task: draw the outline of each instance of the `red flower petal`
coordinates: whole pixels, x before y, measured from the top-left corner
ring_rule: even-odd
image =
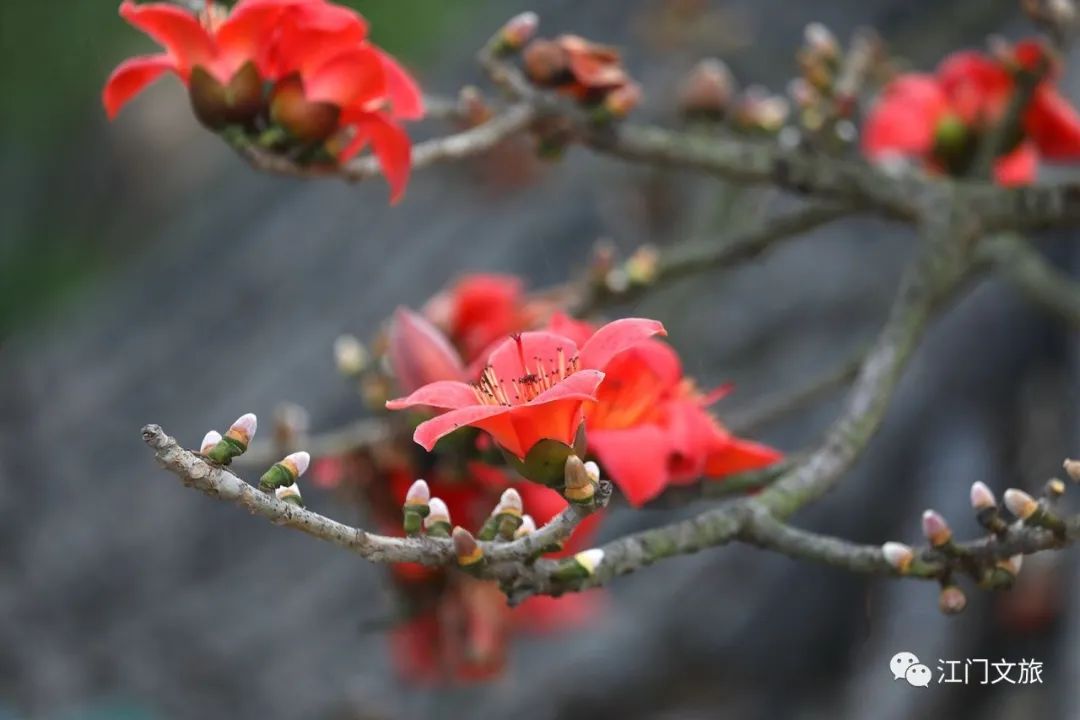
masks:
[[[412,162],[411,141],[407,134],[399,127],[388,120],[380,113],[364,113],[350,120],[356,129],[356,138],[339,157],[339,162],[345,162],[370,140],[383,173],[389,185],[392,204],[398,202],[402,197],[410,175]]]
[[[388,333],[388,355],[391,366],[403,392],[412,392],[427,384],[440,380],[451,380],[464,381],[465,370],[460,357],[443,334],[422,316],[402,306],[396,311]]]
[[[653,335],[666,335],[666,331],[659,321],[636,318],[625,318],[614,321],[603,326],[585,343],[580,352],[581,367],[602,369],[613,356],[620,352],[640,343]]]
[[[422,93],[419,86],[410,74],[391,56],[381,50],[375,49],[382,63],[386,77],[388,94],[392,107],[392,114],[395,119],[410,120],[421,119],[424,115],[424,106]]]
[[[131,58],[120,64],[112,73],[106,83],[102,96],[103,103],[110,120],[114,118],[128,101],[156,80],[167,70],[175,70],[175,61],[169,55],[155,55]]]
[[[596,454],[608,475],[633,506],[638,507],[659,494],[668,484],[670,478],[667,465],[670,449],[667,433],[658,426],[649,424],[620,430],[600,430],[590,429],[588,436],[589,449]]]
[[[948,110],[947,99],[938,83],[932,76],[909,74],[900,77],[889,84],[867,118],[862,135],[863,152],[872,160],[891,154],[920,157],[932,151],[936,124]]]
[[[535,331],[521,333],[505,340],[492,351],[488,357],[488,363],[493,369],[497,377],[506,384],[530,374],[551,374],[551,369],[558,367],[558,357],[561,352],[567,363],[578,353],[577,347],[569,338],[549,332]]]
[[[353,106],[363,106],[385,95],[386,89],[385,76],[377,54],[369,48],[365,49],[355,49],[337,55],[303,77],[305,96],[309,101],[330,103],[342,108]]]
[[[144,32],[165,48],[176,62],[176,71],[185,82],[192,67],[198,64],[210,65],[215,53],[213,40],[194,15],[174,5],[155,3],[137,5],[131,0],[124,0],[119,9],[120,15],[132,25]]]
[[[1012,152],[997,159],[994,166],[994,176],[997,182],[1004,186],[1020,186],[1029,184],[1034,181],[1037,174],[1038,154],[1031,141],[1025,141]]]
[[[391,400],[386,402],[386,407],[391,410],[399,410],[417,406],[423,406],[451,410],[470,407],[478,404],[476,393],[472,386],[463,382],[455,381],[437,381],[421,387],[406,397]]]
[[[1024,124],[1027,134],[1034,140],[1040,154],[1048,160],[1061,161],[1074,161],[1080,158],[1080,116],[1075,109],[1054,87],[1044,82],[1037,87],[1024,118]]]
[[[458,408],[421,423],[414,432],[414,441],[430,452],[441,438],[462,427],[474,425],[490,433],[499,444],[516,454],[520,451],[516,430],[507,416],[510,408],[496,405],[473,405]],[[393,406],[388,402],[389,409],[399,409],[408,405]]]
[[[784,456],[779,451],[762,444],[732,436],[722,449],[710,454],[705,467],[705,474],[711,478],[716,478],[731,474],[764,468],[769,466],[780,460]]]

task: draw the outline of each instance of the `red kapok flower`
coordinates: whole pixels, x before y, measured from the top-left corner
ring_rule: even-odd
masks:
[[[166,53],[128,59],[111,74],[102,96],[108,115],[113,118],[128,101],[168,70],[188,86],[195,114],[207,126],[217,130],[232,124],[259,131],[271,121],[287,131],[294,142],[323,144],[343,163],[370,144],[389,182],[394,200],[400,197],[408,178],[412,151],[408,137],[395,121],[420,117],[423,111],[420,89],[396,61],[366,41],[367,24],[356,12],[323,0],[242,0],[226,15],[208,10],[201,18],[174,6],[158,3],[140,5],[124,0],[119,10],[122,16],[161,44]],[[264,117],[267,104],[264,87],[270,83],[269,117]]]
[[[1003,118],[1016,87],[1014,72],[1019,66],[1034,72],[1049,64],[1044,47],[1036,41],[1023,41],[1014,48],[1009,58],[993,58],[973,50],[955,53],[944,60],[934,75],[904,74],[889,84],[872,110],[863,132],[863,149],[871,159],[899,156],[921,159],[929,169],[956,175],[965,175],[977,155],[978,145]],[[1001,185],[1027,184],[1034,179],[1039,155],[1052,162],[1080,159],[1080,117],[1053,86],[1054,74],[1052,65],[1047,76],[1039,82],[1022,114],[1020,132],[996,160],[993,174]]]
[[[485,359],[497,343],[513,333],[535,328],[550,312],[549,303],[527,299],[522,280],[513,275],[477,273],[463,276],[449,288],[433,297],[424,307],[423,312],[432,322],[443,330],[468,364]]]
[[[714,478],[771,465],[782,456],[777,450],[732,436],[704,409],[724,392],[702,395],[684,376],[680,360],[671,346],[651,338],[613,355],[605,367],[605,376],[596,393],[596,402],[589,405],[585,411],[588,447],[632,505],[638,506],[658,495],[667,486],[704,477]],[[589,324],[558,315],[553,318],[552,329],[587,343],[593,329]]]
[[[411,393],[426,385],[441,380],[466,380],[466,372],[460,356],[445,336],[424,317],[402,306],[395,313],[389,328],[387,340],[387,355],[401,392]]]
[[[394,410],[418,406],[433,407],[447,412],[421,424],[414,433],[414,441],[430,451],[440,438],[463,426],[475,426],[489,433],[504,450],[522,459],[538,441],[549,439],[568,445],[573,445],[582,421],[582,404],[595,398],[596,390],[604,376],[602,370],[615,355],[652,335],[665,332],[659,322],[641,319],[625,319],[610,323],[598,330],[579,350],[573,339],[550,332],[527,332],[509,338],[491,352],[480,382],[474,385],[453,381],[439,381],[421,388],[407,397],[388,402],[387,407]]]

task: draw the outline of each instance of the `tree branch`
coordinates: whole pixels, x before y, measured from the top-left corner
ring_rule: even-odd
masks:
[[[1002,234],[987,237],[981,240],[976,251],[977,258],[997,272],[1029,300],[1060,317],[1075,327],[1080,327],[1080,284],[1049,264],[1038,251],[1018,236],[1010,234]]]
[[[184,483],[213,497],[231,502],[276,524],[292,528],[356,553],[372,562],[411,562],[429,565],[446,565],[455,563],[452,544],[448,539],[427,537],[405,538],[383,536],[346,525],[311,511],[283,501],[250,485],[224,468],[211,463],[201,456],[183,448],[158,425],[151,424],[144,427],[142,433],[144,441],[152,448],[159,463]],[[569,538],[576,526],[595,510],[577,505],[571,505],[535,532],[510,542],[479,543],[490,562],[523,562],[535,558],[547,547],[560,544]],[[606,492],[601,492],[598,507],[605,505],[611,492],[609,486]]]
[[[491,149],[507,138],[526,128],[535,117],[534,109],[527,104],[521,103],[511,106],[484,123],[464,131],[418,143],[412,149],[412,168],[416,169],[442,162],[455,161],[481,154]],[[290,158],[268,151],[243,136],[236,136],[230,140],[236,151],[258,170],[275,174],[306,178],[321,178],[334,177],[357,182],[381,176],[382,170],[376,157],[368,155],[359,157],[344,165],[302,165]]]

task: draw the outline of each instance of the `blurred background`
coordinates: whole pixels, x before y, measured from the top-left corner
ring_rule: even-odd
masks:
[[[538,288],[580,272],[596,239],[609,238],[623,249],[709,237],[778,212],[792,203],[770,191],[743,189],[693,175],[631,167],[575,149],[560,164],[498,169],[483,161],[418,171],[402,204],[391,209],[382,183],[307,182],[258,175],[194,121],[178,83],[167,78],[107,124],[97,96],[112,66],[151,44],[117,17],[115,1],[0,4],[3,91],[0,154],[0,718],[180,720],[187,718],[983,718],[1080,718],[1080,596],[1074,551],[1027,559],[1016,588],[999,596],[970,592],[967,612],[949,619],[938,612],[936,586],[859,577],[738,546],[669,561],[612,584],[604,612],[575,633],[516,638],[505,674],[491,683],[462,687],[417,686],[395,673],[382,619],[394,613],[385,569],[187,490],[156,466],[138,431],[155,421],[188,445],[247,410],[268,418],[283,401],[303,405],[316,432],[361,416],[361,401],[335,371],[330,344],[343,331],[369,338],[398,304],[418,305],[463,271],[517,272]],[[882,432],[842,488],[797,521],[863,542],[918,539],[918,514],[928,505],[943,511],[961,537],[978,533],[966,499],[971,481],[1037,488],[1076,447],[1077,370],[1073,330],[1031,308],[998,282],[984,282],[936,324],[910,368]],[[916,66],[930,67],[952,48],[1028,32],[1015,0],[824,0],[813,3],[686,0],[387,2],[357,0],[378,41],[413,67],[425,88],[447,95],[480,78],[472,53],[507,17],[526,8],[540,12],[543,33],[574,32],[624,47],[627,65],[647,91],[640,117],[674,122],[674,81],[702,56],[724,57],[740,80],[784,89],[806,22],[823,20],[843,39],[858,25],[871,25]],[[859,217],[807,235],[744,267],[683,282],[621,311],[660,318],[703,386],[735,381],[721,415],[827,371],[874,335],[913,242],[909,229]],[[934,669],[945,660],[1031,658],[1043,663],[1043,684],[914,688],[891,678],[888,659],[906,649]],[[790,451],[814,442],[840,406],[837,397],[766,430],[762,438]],[[698,508],[611,513],[602,537],[661,523]],[[304,494],[310,507],[350,523],[357,510],[312,488]],[[1046,237],[1042,247],[1063,266],[1076,263],[1068,237]],[[1063,80],[1067,96],[1080,99],[1080,67]]]

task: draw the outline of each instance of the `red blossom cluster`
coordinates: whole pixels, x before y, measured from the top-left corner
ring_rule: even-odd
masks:
[[[370,144],[397,200],[407,184],[411,161],[411,143],[398,121],[421,118],[424,106],[418,85],[394,59],[367,40],[367,21],[350,9],[322,0],[240,0],[230,12],[210,3],[199,16],[167,3],[136,4],[126,0],[120,5],[120,16],[164,47],[164,53],[127,59],[113,71],[103,91],[103,104],[113,118],[130,99],[168,71],[176,75],[189,89],[193,110],[200,121],[211,129],[240,128],[270,149],[289,152],[300,158],[305,150],[309,159],[345,162]]]
[[[623,67],[620,54],[615,48],[594,43],[576,35],[562,35],[552,39],[537,39],[526,45],[522,57],[525,71],[530,80],[541,87],[552,88],[588,106],[602,108],[610,117],[623,118],[641,101],[641,88],[630,77]]]
[[[546,468],[553,444],[581,452],[581,442],[632,504],[640,506],[670,486],[704,477],[714,478],[771,465],[781,456],[773,449],[731,436],[705,408],[724,393],[700,393],[684,375],[678,356],[670,346],[653,337],[665,333],[660,322],[630,317],[599,327],[556,313],[547,315],[545,327],[521,332],[522,317],[543,318],[544,314],[522,302],[516,285],[513,294],[501,294],[492,314],[476,313],[475,328],[454,325],[458,339],[479,331],[484,352],[467,366],[449,339],[423,316],[400,309],[389,331],[388,356],[404,396],[386,403],[391,410],[418,408],[429,416],[416,428],[415,441],[429,451],[436,451],[440,440],[467,426],[482,430],[494,442],[514,469],[543,484],[552,480],[533,467],[534,459]],[[477,281],[494,290],[491,279],[460,282],[457,292],[438,300],[456,307]],[[496,326],[515,333],[490,346],[488,331]]]
[[[961,51],[948,56],[933,74],[910,73],[899,76],[887,86],[866,121],[861,141],[867,157],[877,160],[899,157],[914,158],[933,171],[962,177],[971,171],[981,144],[1003,120],[1018,88],[1018,72],[1040,73],[1040,77],[1021,111],[1018,132],[1005,139],[995,159],[994,176],[999,183],[1007,185],[1030,184],[1035,178],[1039,159],[1065,163],[1080,159],[1080,116],[1054,86],[1060,73],[1059,65],[1039,40],[1025,40],[990,56],[976,51]]]

